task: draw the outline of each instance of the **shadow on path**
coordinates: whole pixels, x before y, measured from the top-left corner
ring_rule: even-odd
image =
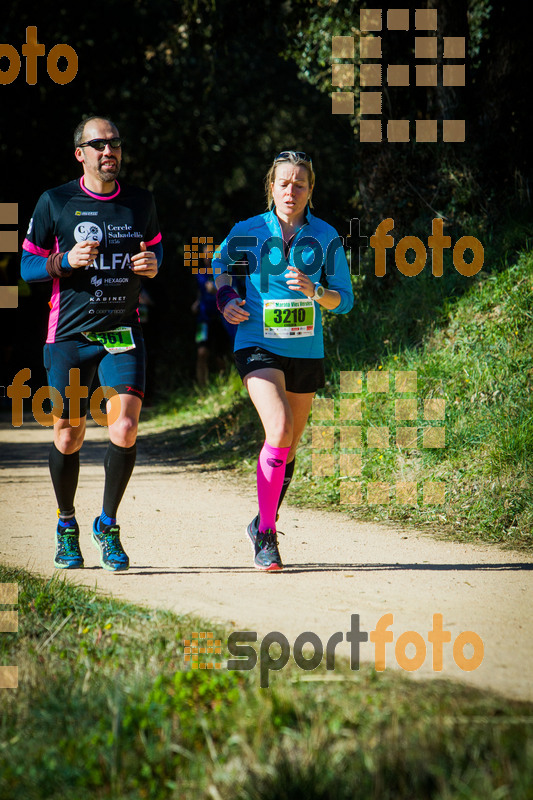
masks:
[[[270,574],[289,574],[316,572],[343,572],[350,570],[361,572],[378,571],[422,571],[426,570],[435,571],[481,571],[492,572],[515,571],[533,571],[533,562],[519,562],[517,563],[474,563],[470,564],[454,563],[450,564],[384,563],[360,563],[344,564],[334,563],[284,564],[284,570]],[[190,566],[184,565],[178,569],[167,569],[150,565],[142,566],[135,565],[128,573],[142,576],[165,575],[213,574],[257,572],[253,567],[219,566]]]

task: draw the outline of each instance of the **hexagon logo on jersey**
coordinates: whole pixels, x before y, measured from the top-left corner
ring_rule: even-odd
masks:
[[[96,240],[101,243],[103,237],[103,233],[100,227],[92,222],[86,221],[78,223],[74,231],[74,237],[77,242],[82,242],[90,240]]]

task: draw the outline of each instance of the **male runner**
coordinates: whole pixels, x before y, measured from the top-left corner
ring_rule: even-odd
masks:
[[[135,464],[137,430],[145,383],[145,353],[137,306],[142,277],[154,278],[162,259],[161,236],[153,197],[148,190],[120,185],[117,179],[121,164],[121,140],[116,126],[108,118],[90,117],[80,123],[74,132],[75,157],[83,167],[83,177],[45,192],[38,201],[23,246],[21,273],[26,281],[52,280],[48,334],[44,350],[44,359],[49,385],[59,391],[63,401],[63,414],[54,424],[54,438],[49,457],[50,472],[58,506],[55,564],[58,568],[83,568],[74,503],[79,471],[79,451],[84,441],[88,391],[97,368],[101,386],[110,386],[117,391],[120,409],[108,426],[110,440],[104,460],[105,478],[102,514],[94,520],[92,538],[99,551],[101,566],[111,571],[127,570],[130,562],[120,542],[117,510]],[[70,372],[72,368],[79,370],[79,382],[85,395],[81,400],[79,410],[73,401],[71,419],[69,398]],[[108,402],[108,413],[117,406]]]

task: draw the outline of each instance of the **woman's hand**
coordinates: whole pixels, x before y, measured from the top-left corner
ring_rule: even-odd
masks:
[[[291,265],[288,269],[289,278],[287,281],[288,288],[294,291],[301,291],[307,298],[312,298],[315,292],[315,284],[306,274]],[[326,289],[321,298],[315,301],[326,310],[333,310],[341,303],[341,296],[337,290]]]
[[[309,298],[313,296],[314,292],[314,284],[306,274],[291,265],[287,271],[289,277],[287,281],[288,288],[294,291],[300,291]]]
[[[224,307],[223,315],[226,321],[232,324],[238,324],[248,319],[251,314],[242,308],[247,301],[243,299],[238,299],[234,298]]]

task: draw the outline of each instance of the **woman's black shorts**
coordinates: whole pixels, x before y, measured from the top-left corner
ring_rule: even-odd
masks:
[[[259,346],[242,348],[234,352],[234,358],[237,369],[242,379],[247,375],[258,370],[269,368],[281,370],[285,374],[286,390],[295,393],[309,393],[325,386],[324,358],[302,358],[277,355]]]

